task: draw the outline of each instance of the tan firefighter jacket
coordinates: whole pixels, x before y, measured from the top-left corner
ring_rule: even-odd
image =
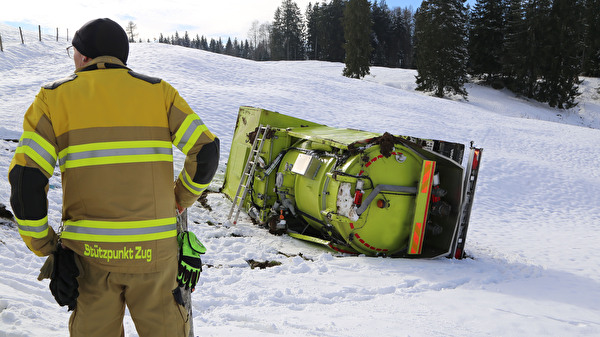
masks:
[[[52,227],[48,225],[48,183],[57,163],[61,172],[63,197],[62,219],[64,228],[61,235],[63,244],[91,263],[95,263],[110,271],[135,273],[159,271],[168,260],[171,264],[177,254],[176,231],[176,202],[183,207],[189,207],[208,185],[215,174],[219,159],[219,141],[179,95],[175,89],[165,81],[135,73],[114,57],[103,56],[96,58],[67,78],[45,86],[41,89],[24,117],[23,133],[9,169],[9,180],[11,184],[11,205],[18,223],[19,232],[28,247],[39,256],[49,255],[54,249],[57,237]],[[174,185],[173,144],[186,155],[184,166]]]

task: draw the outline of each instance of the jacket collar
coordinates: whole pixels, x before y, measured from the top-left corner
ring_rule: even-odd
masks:
[[[98,69],[113,69],[117,68],[128,69],[122,61],[115,57],[111,56],[100,56],[95,58],[88,63],[83,67],[76,69],[75,73],[83,71],[86,71]]]

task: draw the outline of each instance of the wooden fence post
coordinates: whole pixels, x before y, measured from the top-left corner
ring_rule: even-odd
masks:
[[[21,27],[19,27],[20,35],[22,43],[23,45],[24,43],[23,35]]]
[[[2,39],[0,34],[0,52],[3,52]]]
[[[59,37],[59,29],[57,26],[56,31],[56,40],[58,43]]]
[[[39,35],[39,39],[40,43],[42,41],[41,30],[41,25],[38,25]]]

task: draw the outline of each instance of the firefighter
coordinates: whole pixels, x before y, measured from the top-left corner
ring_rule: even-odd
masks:
[[[9,169],[9,180],[11,184],[11,205],[18,223],[19,232],[29,249],[39,256],[51,255],[60,248],[73,253],[77,263],[75,285],[71,287],[69,282],[59,283],[58,296],[66,296],[70,309],[74,309],[69,322],[70,336],[124,336],[123,317],[127,305],[139,336],[187,336],[190,318],[184,307],[177,303],[173,292],[179,285],[194,288],[199,271],[192,256],[183,261],[177,257],[179,251],[176,226],[177,211],[191,206],[214,177],[219,161],[219,140],[171,85],[160,79],[136,73],[126,66],[129,50],[128,38],[122,27],[110,19],[95,19],[83,25],[75,34],[70,48],[77,69],[70,76],[42,87],[24,116],[23,133]],[[49,224],[47,194],[56,163],[60,167],[63,196],[61,231],[57,234]],[[183,169],[174,181],[172,144],[186,155]],[[54,271],[75,269],[61,264]]]

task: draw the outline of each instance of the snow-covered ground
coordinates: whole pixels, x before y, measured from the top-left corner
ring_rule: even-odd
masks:
[[[569,111],[556,110],[511,94],[476,85],[468,85],[469,101],[436,98],[414,91],[414,70],[371,68],[371,75],[360,81],[341,77],[343,64],[322,62],[256,62],[179,47],[157,44],[133,44],[128,64],[133,70],[170,81],[222,142],[221,168],[210,189],[216,192],[221,185],[239,105],[257,106],[332,126],[447,140],[468,144],[473,139],[484,151],[466,249],[472,259],[413,260],[343,256],[286,236],[274,236],[252,224],[245,215],[236,227],[226,228],[217,224],[224,222],[231,203],[219,193],[208,194],[209,210],[197,204],[190,209],[190,224],[208,249],[200,285],[193,296],[194,323],[197,336],[600,336],[600,260],[597,255],[600,236],[600,99],[598,78],[584,78],[579,106]],[[0,25],[4,49],[0,58],[0,168],[0,202],[10,208],[7,172],[16,144],[9,139],[19,139],[23,115],[42,84],[66,76],[74,69],[64,49],[67,42],[36,41],[36,32],[27,32],[27,43],[22,46],[14,27]],[[35,336],[66,336],[69,313],[54,302],[47,283],[35,280],[43,261],[27,250],[14,226],[0,223],[0,337]],[[54,174],[49,195],[50,223],[57,229],[61,207],[60,174]],[[281,265],[265,269],[251,269],[246,260],[279,261]],[[126,336],[137,336],[131,319],[126,317]],[[182,166],[182,155],[176,155],[177,165]]]

